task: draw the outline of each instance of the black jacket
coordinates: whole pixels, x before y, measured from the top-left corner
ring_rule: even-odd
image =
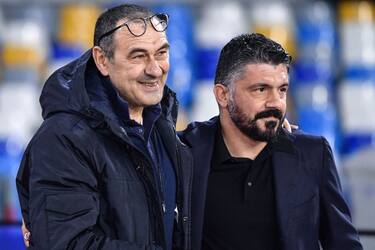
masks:
[[[46,81],[40,100],[43,110],[44,121],[26,149],[16,180],[23,216],[32,236],[31,240],[33,249],[162,249],[165,244],[161,203],[158,197],[152,171],[151,162],[147,153],[137,148],[128,137],[121,121],[121,111],[116,103],[115,94],[103,87],[104,78],[100,74],[93,61],[90,50],[78,59],[58,70]],[[172,91],[165,87],[164,96],[161,102],[162,112],[155,125],[162,138],[173,163],[177,177],[177,194],[178,218],[175,223],[174,244],[175,249],[190,249],[190,199],[192,160],[186,147],[180,143],[175,131],[175,125],[177,113],[177,102]]]
[[[352,224],[349,209],[343,197],[339,180],[331,149],[325,138],[281,131],[278,141],[272,145],[272,154],[275,194],[277,216],[280,235],[280,245],[282,250],[320,250],[319,243],[327,250],[363,250],[357,232]],[[216,132],[218,128],[219,119],[216,117],[206,122],[198,122],[190,124],[186,130],[180,135],[183,141],[191,148],[194,161],[194,169],[192,201],[192,249],[197,250],[201,249],[203,222],[207,186],[214,146]]]

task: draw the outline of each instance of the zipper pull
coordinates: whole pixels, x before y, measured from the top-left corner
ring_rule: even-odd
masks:
[[[166,213],[166,206],[164,202],[163,201],[161,205],[162,207],[163,213]]]

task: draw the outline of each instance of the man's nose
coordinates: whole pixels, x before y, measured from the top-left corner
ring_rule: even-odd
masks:
[[[163,72],[163,70],[161,66],[158,61],[152,58],[148,60],[148,62],[145,69],[145,73],[150,76],[157,77],[158,77],[162,76]]]
[[[280,109],[282,105],[285,100],[284,96],[285,94],[281,92],[277,89],[275,89],[270,91],[267,97],[266,106],[268,108],[275,108]]]

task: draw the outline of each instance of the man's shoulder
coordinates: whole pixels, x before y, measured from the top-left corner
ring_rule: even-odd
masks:
[[[217,126],[219,122],[219,119],[217,115],[209,120],[205,121],[194,121],[189,124],[188,125],[184,130],[179,132],[179,134],[184,135],[189,135],[193,133],[200,132],[198,131],[210,129]]]
[[[316,150],[322,151],[324,147],[325,148],[330,147],[330,146],[327,140],[324,136],[318,135],[314,135],[310,134],[300,131],[296,131],[291,134],[293,136],[294,140],[294,145],[300,150],[312,153]]]
[[[299,141],[307,143],[322,143],[323,140],[325,140],[324,136],[311,134],[303,132],[304,131],[296,131],[292,133],[296,141]]]
[[[205,121],[195,121],[191,123],[187,126],[185,130],[178,132],[178,136],[186,143],[190,144],[190,145],[209,140],[215,132],[218,127],[219,122],[219,118],[217,116]]]
[[[82,137],[90,131],[86,121],[83,118],[76,115],[65,113],[59,113],[54,115],[43,121],[43,122],[35,134],[30,142],[30,145],[38,146],[42,145],[47,146],[57,142],[65,139],[76,138]]]
[[[43,121],[41,128],[45,128],[43,129],[51,132],[60,133],[65,133],[71,131],[72,131],[77,128],[83,128],[88,127],[87,121],[81,116],[73,114],[60,112],[50,117]]]

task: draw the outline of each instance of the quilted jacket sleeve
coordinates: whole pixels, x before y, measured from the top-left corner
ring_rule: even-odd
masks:
[[[84,142],[75,135],[70,134],[67,136],[55,131],[40,132],[32,141],[25,152],[17,177],[17,186],[24,218],[27,226],[31,232],[31,249],[45,250],[62,249],[129,249],[133,250],[144,249],[162,249],[158,246],[146,245],[140,245],[130,242],[109,239],[97,224],[100,206],[99,202],[98,183],[94,167],[91,162],[89,148],[90,141]]]

